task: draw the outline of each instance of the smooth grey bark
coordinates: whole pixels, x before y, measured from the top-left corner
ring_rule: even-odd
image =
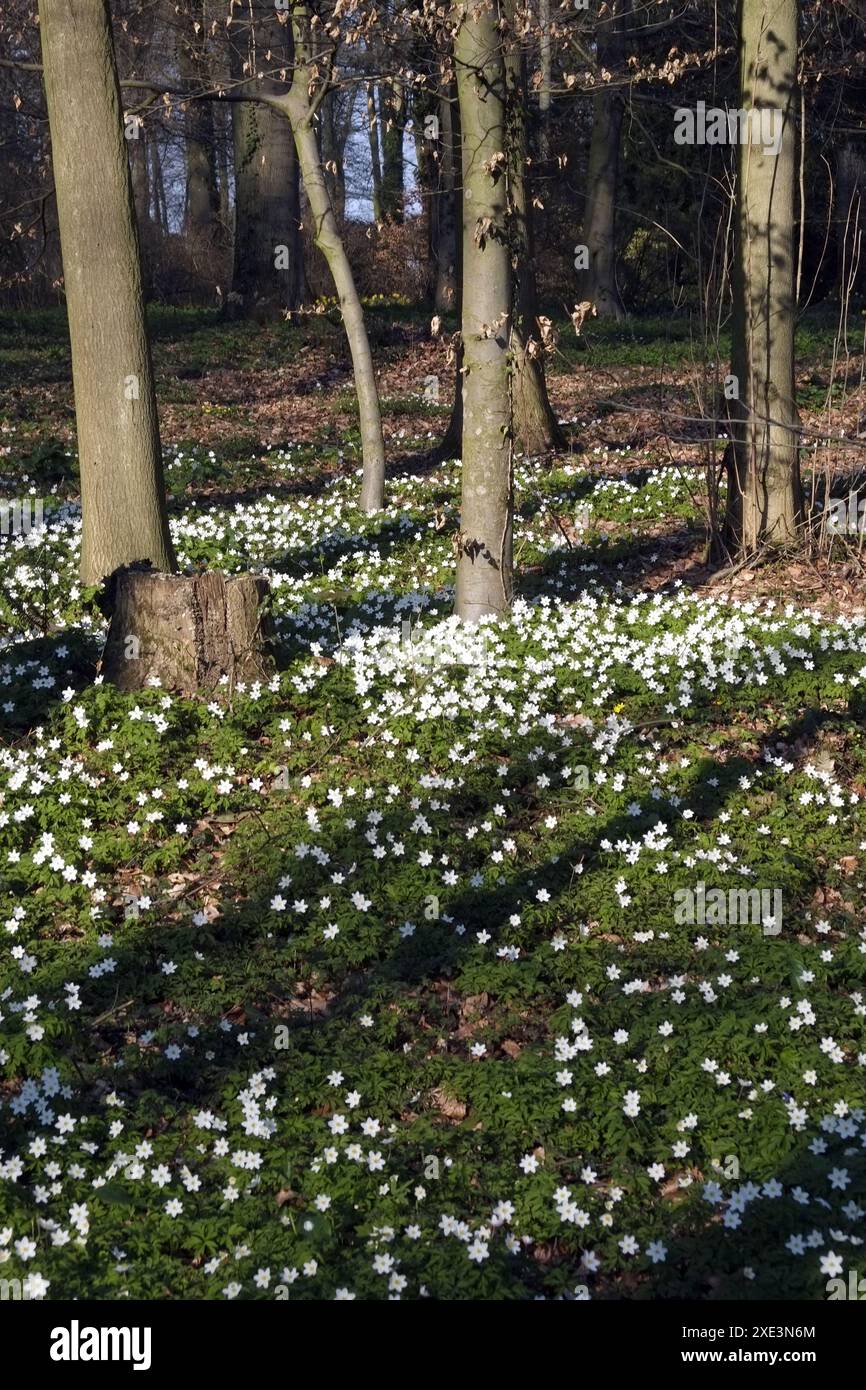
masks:
[[[797,0],[740,0],[740,108],[753,113],[739,147],[736,213],[732,373],[737,380],[738,398],[732,402],[732,444],[728,451],[728,493],[725,531],[728,549],[747,556],[764,544],[779,545],[796,541],[802,510],[799,458],[799,416],[796,404],[794,372],[795,276],[794,208],[797,175],[795,114],[797,97]],[[777,154],[762,139],[757,122],[781,121],[781,137]]]
[[[154,380],[144,309],[140,256],[130,172],[107,0],[39,0],[40,30],[72,356],[83,517],[81,577],[87,584],[98,584],[120,566],[143,560],[164,571],[176,569],[167,518]]]
[[[468,4],[454,41],[461,128],[463,191],[463,290],[462,294],[463,420],[461,519],[457,542],[456,613],[471,623],[485,615],[506,613],[512,600],[512,458],[509,356],[511,333],[512,273],[508,236],[506,145],[506,80],[497,4]]]

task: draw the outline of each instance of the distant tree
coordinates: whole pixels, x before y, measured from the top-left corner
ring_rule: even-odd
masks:
[[[404,158],[403,145],[406,116],[405,107],[405,91],[401,80],[394,78],[380,86],[382,169],[381,195],[382,199],[382,214],[385,219],[398,224],[404,221]]]
[[[512,375],[512,430],[515,445],[526,455],[544,454],[564,445],[563,437],[548,397],[544,367],[544,348],[538,328],[533,204],[528,133],[527,86],[526,59],[520,36],[530,27],[526,10],[520,11],[514,0],[508,0],[505,11],[508,22],[506,53],[506,136],[508,159],[509,231],[514,279],[513,332],[510,368]]]
[[[631,9],[631,0],[612,0],[597,20],[596,49],[598,70],[592,100],[593,121],[586,181],[586,198],[581,243],[587,246],[589,263],[580,283],[580,297],[593,301],[598,316],[620,319],[626,314],[617,285],[615,249],[616,215],[620,173],[620,152],[624,105],[621,83],[625,53],[624,34],[624,17]]]
[[[432,128],[438,132],[436,185],[432,197],[432,221],[431,236],[435,265],[434,308],[440,313],[453,311],[456,306],[460,251],[459,243],[460,217],[458,174],[460,163],[460,141],[459,112],[453,83],[439,93],[434,114],[437,124]]]
[[[263,317],[299,308],[307,296],[301,227],[300,169],[291,128],[283,113],[260,101],[258,93],[278,93],[281,84],[274,77],[257,78],[255,99],[231,102],[236,196],[235,207],[232,289],[226,305],[230,315]],[[291,23],[280,23],[273,5],[266,0],[250,0],[249,14],[255,27],[255,47],[249,43],[249,33],[236,24],[229,28],[231,76],[239,83],[250,77],[253,55],[284,74],[283,85],[290,80],[294,61]]]
[[[215,135],[212,110],[210,102],[193,100],[188,103],[184,114],[185,134],[184,146],[186,163],[185,230],[199,256],[212,246],[220,231]],[[177,52],[180,75],[190,89],[207,91],[211,83],[206,43],[206,13],[204,0],[181,0],[181,17],[183,22],[177,29]]]

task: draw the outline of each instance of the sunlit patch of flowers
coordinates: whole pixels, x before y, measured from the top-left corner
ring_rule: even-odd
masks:
[[[459,465],[397,481],[385,513],[362,516],[348,475],[318,493],[270,496],[236,507],[186,507],[171,519],[180,560],[268,574],[287,665],[277,678],[195,702],[154,687],[129,697],[75,673],[74,644],[94,645],[101,630],[74,578],[79,526],[74,510],[50,520],[37,544],[4,543],[0,566],[16,587],[0,669],[0,704],[9,720],[38,709],[0,751],[0,1270],[39,1296],[340,1299],[675,1296],[823,1297],[827,1277],[862,1262],[866,1089],[863,750],[855,737],[866,684],[866,625],[861,614],[829,624],[815,611],[670,593],[606,593],[589,567],[566,600],[556,566],[535,598],[517,600],[508,620],[466,629],[449,616]],[[538,553],[560,555],[558,533],[535,504],[654,510],[676,495],[667,481],[636,490],[573,468],[551,476],[519,464],[524,527]],[[697,885],[780,888],[785,910],[777,936],[753,922],[678,921],[674,892]],[[39,625],[27,594],[38,593],[47,621]],[[49,633],[36,655],[23,642]]]

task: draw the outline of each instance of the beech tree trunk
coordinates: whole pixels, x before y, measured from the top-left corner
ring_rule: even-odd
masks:
[[[444,142],[446,137],[443,132],[450,132],[450,156],[452,164],[454,229],[455,233],[455,294],[453,304],[441,306],[457,312],[458,320],[462,323],[463,251],[463,210],[462,163],[459,104],[456,86],[452,85],[448,100],[440,99],[440,136]],[[437,449],[440,459],[450,459],[461,456],[463,439],[463,342],[458,338],[455,354],[455,387],[451,414],[446,432]],[[442,109],[447,106],[447,117],[442,122]]]
[[[270,591],[266,579],[246,574],[228,578],[216,571],[191,576],[159,574],[134,568],[120,573],[113,582],[113,613],[102,661],[102,671],[106,679],[122,690],[142,689],[155,677],[163,688],[187,695],[224,689],[230,694],[238,682],[267,681],[274,672],[272,624],[261,608]]]
[[[273,317],[299,307],[307,297],[301,230],[300,191],[300,170],[291,128],[284,114],[257,100],[235,102],[231,105],[236,190],[232,288],[225,307],[229,316]],[[255,0],[252,16],[255,27],[256,50],[270,52],[269,67],[284,63],[288,79],[293,61],[291,25],[278,22],[274,7],[265,0]],[[240,36],[239,25],[230,29],[230,57],[232,76],[237,82],[243,77],[249,46]],[[275,81],[263,78],[257,82],[257,91],[278,92]]]
[[[532,198],[529,170],[525,98],[527,88],[525,62],[519,49],[512,42],[506,55],[507,98],[507,127],[510,191],[510,228],[515,280],[514,324],[512,350],[512,428],[514,443],[525,455],[535,456],[552,452],[563,447],[564,440],[547,394],[542,343],[537,327],[537,303]],[[514,16],[514,0],[508,0],[509,20]]]
[[[434,308],[437,313],[453,312],[457,305],[458,289],[459,239],[458,235],[459,217],[457,179],[460,158],[459,147],[459,122],[453,107],[455,95],[453,86],[440,96],[437,109],[439,126],[438,151],[438,192],[432,200],[432,239],[435,262]]]
[[[206,251],[219,233],[219,192],[217,184],[213,116],[210,102],[193,100],[187,103],[185,115],[186,157],[187,180],[185,225],[187,234],[196,240],[200,251]],[[186,0],[179,16],[178,61],[181,77],[192,84],[206,90],[210,84],[204,47],[206,28],[203,0]],[[200,26],[197,34],[193,26],[196,22]]]
[[[148,173],[149,156],[146,144],[144,127],[140,126],[137,138],[128,138],[126,142],[128,147],[136,218],[141,256],[143,292],[147,298],[151,290],[151,277],[153,256],[152,249],[152,227],[150,213],[150,191]]]
[[[159,228],[160,237],[165,238],[169,233],[169,226],[167,204],[161,158],[157,139],[155,135],[150,142],[150,150],[151,158],[150,163],[153,188],[153,198],[155,215],[155,225]]]
[[[318,103],[310,93],[315,88],[310,45],[310,15],[306,5],[299,3],[292,10],[295,62],[290,90],[284,95],[263,97],[290,120],[313,225],[313,238],[325,258],[335,286],[352,358],[362,443],[363,475],[360,505],[367,512],[379,510],[384,504],[384,442],[374,366],[360,298],[351,267],[328,194],[318,141],[313,123]]]
[[[131,179],[107,0],[39,0],[40,32],[71,346],[83,515],[81,577],[86,584],[97,584],[121,565],[147,560],[158,570],[174,570],[175,563],[166,510],[159,431],[152,364],[143,303],[141,265]]]
[[[230,139],[232,135],[232,113],[217,109],[214,113],[214,126],[217,139],[217,164],[219,187],[219,213],[222,233],[228,240],[232,237],[232,216],[229,173],[228,146],[227,133]]]
[[[402,83],[394,80],[380,86],[380,97],[383,129],[381,138],[383,167],[382,180],[382,210],[384,218],[400,225],[404,219],[404,170],[403,147],[405,112],[405,96]]]
[[[336,90],[330,92],[321,106],[321,121],[322,129],[321,142],[327,189],[339,227],[343,226],[346,210],[346,185],[345,164],[346,146],[352,131],[353,115],[356,103],[356,92],[351,88],[347,94]]]
[[[232,316],[274,316],[299,307],[307,296],[301,233],[300,194],[300,170],[289,121],[267,106],[251,102],[234,102],[232,107],[236,192],[232,290],[226,307]]]
[[[505,65],[496,4],[470,4],[454,39],[461,126],[463,189],[463,264],[462,331],[464,361],[461,523],[457,541],[456,611],[463,620],[476,621],[484,615],[507,612],[512,598],[512,456],[509,363],[511,331],[512,271],[507,222],[506,107]]]
[[[796,178],[797,0],[740,0],[740,108],[755,113],[740,144],[737,191],[732,370],[739,396],[732,403],[732,442],[728,452],[726,539],[730,552],[749,556],[763,544],[778,545],[795,542],[802,511],[799,459],[799,416],[796,404],[794,372],[795,291],[794,215]],[[781,121],[778,152],[762,140],[759,122]]]
[[[373,219],[377,223],[381,222],[383,217],[383,200],[381,154],[379,135],[379,120],[376,102],[376,89],[374,83],[368,83],[367,88],[367,105],[368,133],[371,161],[371,192]]]
[[[593,95],[593,122],[587,176],[587,192],[581,242],[587,247],[589,264],[579,283],[579,298],[592,301],[599,316],[623,319],[625,312],[616,283],[615,229],[621,138],[624,108],[620,90],[601,83]],[[599,67],[621,70],[624,52],[622,19],[625,11],[630,8],[629,0],[611,0],[611,14],[599,18],[597,50]]]
[[[539,124],[539,153],[542,161],[547,161],[550,156],[550,127],[552,64],[552,46],[550,20],[550,0],[539,0],[538,15],[539,37],[540,81],[538,88]]]

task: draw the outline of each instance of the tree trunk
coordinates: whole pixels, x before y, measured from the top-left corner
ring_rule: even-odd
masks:
[[[550,125],[552,62],[552,48],[550,22],[550,0],[539,0],[539,15],[538,20],[539,36],[540,80],[538,91],[539,118],[539,153],[542,161],[547,161],[550,156]]]
[[[794,218],[796,174],[797,0],[740,0],[740,108],[755,115],[741,136],[737,191],[732,370],[738,395],[732,410],[732,446],[728,452],[728,481],[726,537],[729,549],[741,555],[751,554],[763,544],[779,545],[796,541],[802,509],[794,371],[795,289]],[[782,121],[778,154],[761,138],[758,122]]]
[[[282,115],[266,106],[251,102],[234,102],[232,107],[236,192],[232,290],[226,306],[231,316],[273,317],[298,308],[307,296],[301,235],[300,196],[300,170],[290,124]]]
[[[462,324],[463,248],[462,226],[463,218],[462,163],[459,109],[456,87],[453,87],[453,104],[448,103],[449,112],[448,125],[439,128],[447,130],[449,124],[451,133],[450,145],[453,168],[453,202],[455,225],[455,296],[451,309],[456,312],[458,319]],[[461,457],[463,441],[463,386],[464,382],[463,365],[464,359],[462,342],[458,337],[455,354],[455,387],[451,414],[446,432],[436,451],[442,460]]]
[[[346,144],[351,133],[352,118],[355,102],[355,90],[351,89],[347,95],[336,90],[329,93],[321,108],[322,147],[328,193],[339,227],[343,226],[345,219],[346,194],[345,159]]]
[[[290,126],[285,114],[260,101],[232,103],[232,125],[236,189],[232,289],[225,305],[229,317],[274,317],[299,307],[307,297],[301,229],[299,164]],[[284,69],[288,81],[294,59],[291,24],[280,22],[272,3],[267,0],[252,0],[247,29],[239,22],[229,30],[231,76],[238,83],[253,70],[253,57],[261,64],[264,52],[270,55],[266,67]],[[280,92],[279,82],[263,77],[256,82],[256,95]]]
[[[150,141],[151,163],[151,174],[154,192],[154,209],[156,216],[156,223],[163,238],[169,235],[167,204],[161,158],[157,139],[155,135]]]
[[[127,139],[133,188],[134,202],[140,238],[144,240],[144,231],[150,221],[149,206],[149,188],[147,151],[143,127],[139,127],[136,137]]]
[[[229,243],[232,235],[232,215],[230,189],[227,133],[231,138],[231,127],[227,132],[226,117],[230,123],[232,119],[231,113],[222,111],[218,107],[219,117],[215,111],[215,130],[217,134],[217,163],[219,187],[219,214],[222,234]]]
[[[383,128],[381,140],[383,165],[382,186],[382,210],[384,218],[400,225],[404,219],[404,169],[403,150],[405,107],[405,96],[402,83],[395,80],[380,86],[380,94]]]
[[[834,217],[836,236],[836,250],[835,293],[844,300],[854,293],[861,278],[863,266],[863,230],[866,219],[866,171],[862,155],[855,140],[849,137],[841,140],[836,151],[836,207]]]
[[[455,354],[455,388],[451,414],[445,434],[436,448],[435,453],[442,461],[461,457],[463,445],[463,364],[464,358],[462,344],[458,344]]]
[[[292,120],[295,141],[313,221],[313,239],[325,258],[335,285],[352,358],[362,443],[363,477],[360,504],[363,510],[369,512],[381,509],[384,504],[384,444],[375,372],[361,303],[351,268],[328,197],[315,134],[309,117],[297,113]]]
[[[462,332],[464,356],[462,479],[461,521],[457,541],[457,614],[467,622],[509,610],[512,594],[512,466],[509,372],[512,283],[507,221],[505,149],[505,67],[495,5],[469,6],[454,40],[461,127],[463,187],[463,265]]]
[[[376,85],[370,82],[367,86],[367,107],[368,131],[371,161],[371,190],[373,219],[377,223],[381,222],[383,217],[382,173],[379,133],[379,121],[376,104]]]
[[[148,175],[148,166],[149,160],[143,124],[138,130],[137,137],[127,139],[133,189],[134,202],[141,254],[143,290],[146,299],[151,292],[152,286],[151,277],[153,256],[152,245],[152,227],[150,215],[150,191]]]
[[[270,591],[265,579],[247,574],[228,578],[214,571],[193,576],[167,575],[134,569],[118,574],[113,584],[113,613],[102,661],[103,676],[121,690],[141,690],[155,677],[163,688],[187,695],[224,688],[230,693],[238,682],[267,681],[274,672],[272,623],[260,610]]]
[[[616,283],[615,231],[621,136],[624,111],[623,100],[618,89],[612,89],[601,82],[593,96],[593,122],[587,176],[587,192],[581,243],[587,247],[589,264],[579,283],[579,298],[592,301],[599,317],[625,318],[625,312]],[[621,76],[624,54],[622,18],[629,0],[619,0],[611,16],[600,19],[597,48],[599,67],[615,69],[615,75]]]
[[[292,12],[295,61],[289,93],[278,97],[266,98],[290,120],[313,224],[314,241],[326,259],[336,290],[352,358],[362,446],[363,474],[360,507],[367,512],[379,510],[384,506],[384,442],[374,366],[360,298],[349,261],[328,195],[320,151],[313,124],[321,89],[315,100],[311,93],[315,87],[311,58],[310,15],[306,5],[298,2]]]
[[[193,238],[199,251],[206,251],[217,237],[219,226],[219,194],[216,175],[213,117],[210,101],[191,101],[187,102],[185,119],[187,185],[185,228],[187,235]],[[187,0],[179,16],[178,62],[180,74],[185,81],[206,90],[210,84],[206,56],[203,46],[206,30],[203,0]],[[194,29],[195,21],[201,26],[197,35]]]
[[[564,440],[548,398],[544,368],[544,350],[537,329],[537,304],[532,200],[526,131],[525,64],[519,49],[511,43],[506,58],[507,94],[507,129],[510,187],[510,229],[515,281],[514,326],[512,338],[512,427],[514,443],[526,455],[534,456],[550,453],[564,446]],[[509,19],[513,14],[513,3],[509,0]]]
[[[434,298],[434,307],[437,313],[453,312],[457,306],[459,257],[457,168],[459,164],[459,122],[453,109],[454,92],[452,87],[440,96],[438,104],[439,137],[438,146],[438,193],[433,200],[433,242],[436,271]]]
[[[81,576],[86,584],[97,584],[121,565],[148,560],[159,571],[176,568],[166,510],[153,372],[144,311],[139,244],[107,0],[39,0],[40,34],[65,280],[76,412],[83,517]]]

